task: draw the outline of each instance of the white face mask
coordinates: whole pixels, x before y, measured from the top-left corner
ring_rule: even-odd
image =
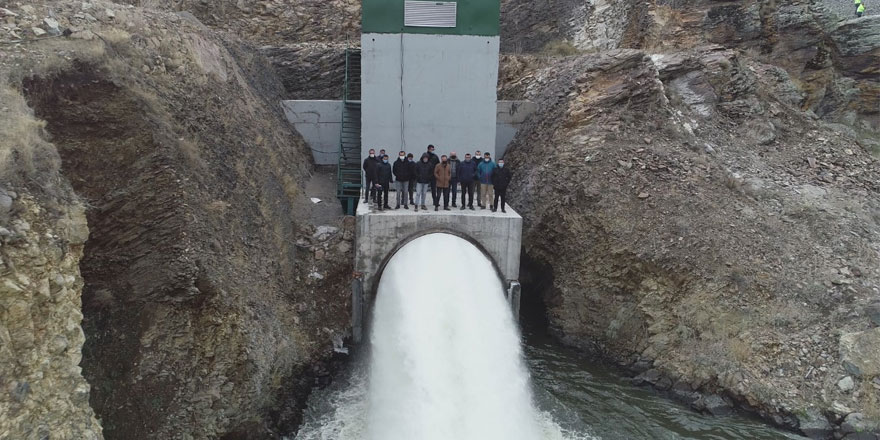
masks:
[[[503,167],[504,165],[504,163],[499,163],[498,165],[499,167]]]
[[[375,157],[375,154],[371,154],[373,153],[369,154],[369,157]]]
[[[489,158],[485,158],[484,160],[485,162],[489,162],[491,160]]]
[[[404,160],[405,160],[405,156],[399,156],[399,159]]]

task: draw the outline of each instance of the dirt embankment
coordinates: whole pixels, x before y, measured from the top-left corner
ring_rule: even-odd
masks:
[[[506,158],[516,176],[511,190],[514,207],[524,216],[525,290],[543,297],[553,331],[567,343],[602,354],[641,373],[637,381],[652,384],[699,409],[721,413],[734,402],[817,439],[872,429],[880,418],[880,361],[880,333],[880,246],[880,163],[847,127],[823,123],[799,110],[796,90],[785,71],[731,51],[717,48],[662,55],[626,50],[552,60],[523,58],[510,70],[520,77],[502,87],[520,91],[540,106],[509,149]]]
[[[29,33],[4,41],[0,70],[7,93],[28,105],[6,107],[4,118],[32,121],[26,137],[20,125],[4,125],[0,186],[17,194],[0,226],[16,233],[20,221],[51,226],[84,205],[90,238],[84,245],[59,233],[60,256],[51,243],[31,246],[32,258],[46,253],[51,264],[63,261],[66,292],[72,304],[81,298],[76,267],[82,272],[82,327],[86,334],[81,373],[92,387],[90,393],[75,368],[82,339],[72,338],[63,353],[72,358],[69,383],[80,397],[77,417],[88,422],[90,402],[107,438],[268,438],[298,424],[300,405],[332,353],[333,342],[346,335],[349,267],[336,261],[350,261],[350,228],[340,224],[315,236],[315,226],[293,218],[306,200],[303,188],[311,169],[311,158],[301,138],[287,125],[278,103],[284,91],[269,62],[243,41],[211,30],[189,17],[100,2],[53,2],[10,9],[17,26]],[[42,404],[42,393],[21,394],[21,412],[10,432],[24,439],[42,425],[53,438],[89,438],[64,434],[70,426],[53,422],[75,414],[66,407]],[[31,390],[64,389],[36,376],[29,365],[3,366],[2,385],[29,383]],[[28,270],[27,264],[6,258],[15,248],[4,246],[4,280]],[[43,360],[39,343],[18,353]],[[22,326],[18,315],[4,314],[3,326]],[[78,319],[72,319],[68,330],[79,333]],[[34,26],[49,32],[37,38]]]

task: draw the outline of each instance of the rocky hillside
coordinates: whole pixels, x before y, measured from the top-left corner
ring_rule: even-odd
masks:
[[[0,379],[11,394],[14,418],[3,417],[4,432],[17,438],[95,438],[101,432],[88,406],[90,402],[107,438],[268,438],[297,424],[300,406],[336,342],[344,336],[348,322],[348,277],[350,238],[341,228],[323,228],[317,236],[313,225],[292,220],[306,199],[302,189],[312,164],[303,141],[287,124],[278,104],[284,91],[268,61],[240,39],[210,30],[193,17],[102,2],[54,2],[7,8],[3,13],[19,32],[4,37],[0,70],[4,89],[0,184],[4,187],[2,227],[3,331],[17,343],[2,345],[15,356],[4,356]]]
[[[551,51],[567,48],[568,52],[593,52],[618,48],[635,48],[650,53],[669,53],[710,45],[742,49],[765,63],[781,67],[792,77],[793,88],[801,94],[796,107],[814,113],[828,121],[842,123],[875,133],[880,129],[880,71],[876,62],[880,45],[880,8],[874,8],[860,20],[844,14],[839,0],[752,1],[731,3],[709,1],[687,2],[605,2],[601,0],[590,2],[527,2],[507,0],[504,7],[503,30],[503,47],[511,53]]]
[[[543,296],[552,330],[567,343],[605,355],[642,373],[638,381],[651,383],[699,409],[719,412],[734,402],[818,439],[865,429],[880,419],[880,351],[880,270],[880,163],[848,127],[822,122],[800,109],[800,95],[786,71],[731,50],[716,47],[662,55],[627,49],[553,60],[518,58],[505,88],[523,93],[540,106],[507,153],[507,160],[515,171],[513,204],[525,219],[526,290]]]

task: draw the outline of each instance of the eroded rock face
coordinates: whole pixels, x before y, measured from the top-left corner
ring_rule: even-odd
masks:
[[[273,44],[324,41],[322,42],[351,40],[355,45],[359,44],[360,20],[360,0],[226,0],[206,2],[199,0],[124,0],[119,3],[128,3],[151,9],[166,11],[188,11],[206,25],[233,33],[259,44]]]
[[[516,177],[511,187],[512,205],[523,215],[525,259],[550,272],[549,282],[524,287],[543,296],[552,329],[562,340],[586,350],[598,351],[628,365],[652,365],[665,387],[683,381],[691,389],[732,396],[787,424],[785,415],[824,401],[852,401],[856,411],[875,407],[877,393],[847,394],[836,383],[848,374],[841,363],[835,333],[860,331],[872,324],[861,310],[874,300],[880,279],[876,237],[880,237],[878,162],[855,138],[800,111],[788,77],[774,68],[733,51],[719,48],[655,55],[629,49],[562,59],[543,67],[538,62],[523,70],[522,80],[507,83],[540,106],[514,141],[505,158]],[[828,425],[819,418],[802,422],[814,432],[827,432]],[[834,411],[824,407],[820,416]]]
[[[345,79],[345,52],[347,45],[336,43],[303,43],[278,46],[264,46],[260,48],[260,52],[270,59],[286,90],[285,98],[301,100],[341,100],[343,87]]]
[[[0,342],[0,405],[3,409],[0,419],[0,431],[5,437],[19,439],[59,438],[93,440],[102,438],[102,431],[89,404],[90,387],[80,372],[81,350],[85,339],[81,326],[82,319],[80,290],[83,284],[78,265],[88,233],[83,207],[77,200],[48,211],[32,195],[11,192],[8,216],[0,222]]]
[[[236,37],[212,31],[184,16],[97,1],[37,3],[29,17],[52,12],[61,29],[76,28],[78,37],[11,47],[0,62],[0,75],[15,87],[8,93],[28,104],[38,119],[27,137],[16,131],[0,140],[0,165],[12,164],[0,174],[0,185],[13,176],[15,186],[50,195],[52,187],[72,188],[84,202],[90,235],[81,261],[83,326],[86,336],[81,367],[92,391],[61,383],[56,390],[86,408],[90,400],[108,438],[271,438],[296,426],[302,405],[317,376],[325,375],[333,344],[345,337],[349,317],[348,294],[350,251],[350,228],[313,241],[311,227],[294,215],[306,198],[302,187],[311,167],[311,154],[283,116],[279,103],[285,93],[268,60]],[[30,164],[33,150],[52,155],[56,166],[39,174]],[[38,273],[40,265],[27,259],[16,270]],[[55,415],[52,402],[40,402],[33,407]],[[69,339],[70,350],[78,352],[83,338]],[[58,206],[39,199],[37,206],[50,212]],[[61,326],[70,324],[67,316],[52,316]],[[58,417],[75,414],[59,405]],[[32,354],[45,362],[53,352]],[[24,105],[3,115],[30,111]],[[100,14],[102,18],[91,21],[84,14]],[[76,321],[78,312],[65,310]],[[9,141],[15,152],[6,154]]]

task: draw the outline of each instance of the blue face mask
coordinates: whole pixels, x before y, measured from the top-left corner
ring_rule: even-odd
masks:
[[[388,160],[384,159],[383,159],[383,163],[387,164],[388,162]]]
[[[505,163],[498,163],[498,167],[501,168],[503,168],[504,164]]]

